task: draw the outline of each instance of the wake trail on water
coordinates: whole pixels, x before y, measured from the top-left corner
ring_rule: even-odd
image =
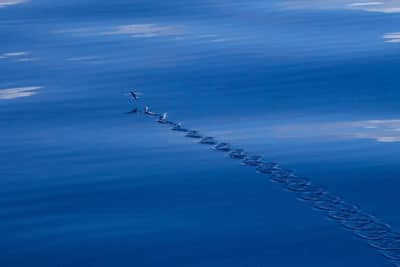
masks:
[[[142,114],[149,117],[157,118],[156,122],[163,125],[168,126],[174,131],[184,133],[184,137],[191,138],[199,140],[199,144],[212,146],[216,152],[217,151],[228,153],[229,158],[238,161],[245,166],[254,167],[258,174],[263,175],[271,181],[280,185],[282,188],[294,193],[298,199],[308,203],[313,208],[323,212],[325,216],[334,221],[344,228],[349,230],[356,236],[367,242],[372,248],[376,250],[395,266],[400,267],[400,233],[392,229],[391,226],[372,215],[364,211],[359,207],[330,192],[326,189],[314,183],[307,178],[297,175],[295,171],[284,168],[278,163],[266,161],[263,156],[249,153],[241,148],[235,148],[229,143],[217,141],[215,137],[203,135],[200,131],[187,128],[180,122],[174,122],[167,119],[167,113],[159,113],[150,111],[147,105],[143,112],[136,108],[129,113]]]

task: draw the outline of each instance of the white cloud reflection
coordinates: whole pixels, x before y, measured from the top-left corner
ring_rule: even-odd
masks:
[[[154,24],[132,24],[128,25],[124,25],[118,26],[114,28],[109,31],[102,32],[101,35],[128,35],[135,38],[144,38],[157,37],[166,36],[179,35],[180,31],[177,27],[171,26],[166,26]]]
[[[0,8],[1,8],[13,5],[20,4],[28,1],[26,0],[0,0]]]
[[[352,3],[348,5],[351,7],[364,7],[377,6],[384,5],[384,2],[360,2],[356,3]]]
[[[112,27],[89,27],[81,28],[66,30],[59,30],[54,33],[69,33],[73,35],[78,37],[93,36],[98,36],[115,35],[113,36],[123,35],[128,36],[134,38],[149,38],[171,36],[177,36],[182,34],[182,30],[175,26],[168,25],[150,24],[127,24],[125,25],[120,25]]]
[[[16,57],[25,56],[30,54],[30,52],[26,51],[21,51],[17,52],[10,52],[2,54],[3,57],[7,58]]]
[[[351,0],[333,0],[329,1],[311,0],[298,0],[296,1],[288,1],[284,2],[281,6],[286,9],[344,9],[357,10],[369,12],[390,13],[400,13],[400,1],[396,0],[376,1],[363,1],[363,2]]]
[[[9,52],[1,54],[0,55],[0,60],[2,59],[6,60],[10,60],[14,62],[27,62],[36,61],[40,59],[36,57],[32,57],[31,52],[29,51],[16,51],[14,52]]]
[[[400,32],[395,32],[391,33],[388,33],[384,35],[383,36],[384,42],[389,43],[400,43]]]
[[[202,29],[194,28],[189,29],[186,27],[174,25],[151,23],[127,24],[114,26],[98,27],[83,27],[72,29],[64,29],[53,31],[56,34],[69,34],[74,37],[87,37],[102,36],[106,37],[117,36],[124,36],[138,39],[163,38],[172,41],[181,41],[192,42],[197,44],[210,43],[223,43],[237,41],[236,37],[222,35],[208,32],[204,33]]]
[[[100,59],[99,57],[95,56],[82,56],[80,57],[73,57],[65,59],[68,61],[92,61]]]
[[[279,138],[318,138],[360,139],[371,139],[381,143],[400,142],[400,119],[394,119],[392,120],[371,120],[359,121],[345,122],[305,124],[300,124],[281,126],[277,126],[273,128],[275,135]]]
[[[30,57],[23,57],[25,58],[20,58],[16,60],[19,62],[30,62],[39,60],[38,58]]]
[[[28,97],[37,94],[37,91],[43,87],[37,86],[31,86],[29,87],[22,87],[14,88],[0,89],[0,100],[7,100],[14,99],[22,97]]]

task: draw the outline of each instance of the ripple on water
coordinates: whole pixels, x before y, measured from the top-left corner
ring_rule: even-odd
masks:
[[[235,149],[229,153],[229,156],[234,159],[241,159],[245,158],[247,154],[246,153],[243,149]]]
[[[257,166],[262,163],[262,158],[263,160],[262,156],[258,155],[251,155],[246,157],[242,160],[243,165],[244,164],[250,166]]]
[[[181,123],[177,123],[176,125],[171,128],[171,130],[176,131],[185,132],[189,132],[187,131],[189,130],[184,127],[183,126]]]
[[[369,240],[368,243],[373,247],[379,250],[396,249],[400,249],[400,233],[390,231],[381,236],[381,238],[376,240]]]
[[[228,152],[232,150],[230,149],[232,149],[230,144],[228,143],[223,142],[218,144],[215,147],[216,150],[224,152]]]
[[[340,207],[343,201],[338,197],[330,193],[326,192],[322,194],[313,202],[313,206],[318,209],[323,210],[338,210]]]
[[[185,136],[191,138],[200,138],[203,136],[198,132],[200,131],[194,130],[190,130],[190,132],[189,130]]]
[[[326,193],[326,192],[322,187],[315,185],[310,185],[308,188],[307,186],[307,190],[302,192],[299,192],[299,195],[298,195],[300,199],[308,201],[315,201],[321,198],[322,195]]]
[[[373,222],[362,226],[359,230],[355,230],[354,233],[360,237],[366,239],[370,240],[370,239],[374,240],[375,239],[381,239],[386,233],[390,232],[391,229],[389,225],[379,222]]]
[[[297,178],[292,178],[288,179],[286,184],[286,188],[291,191],[300,192],[308,191],[311,186],[312,188],[313,184],[308,180],[310,179],[298,177],[300,178],[295,177]]]
[[[278,164],[273,162],[262,162],[257,166],[256,171],[256,172],[262,174],[266,174],[270,175],[271,174],[276,170],[278,169]]]
[[[384,256],[389,259],[396,260],[400,260],[400,249],[392,249],[394,250],[390,249],[392,250],[380,250],[380,253]]]
[[[217,144],[217,142],[214,137],[210,137],[208,136],[209,137],[204,137],[198,142],[202,144],[213,145]]]
[[[296,177],[296,175],[294,175],[294,172],[289,171],[277,168],[277,169],[273,171],[270,175],[270,177],[271,181],[279,183],[286,183],[287,179],[291,178],[292,177]]]
[[[371,223],[375,220],[374,219],[371,215],[366,214],[362,212],[358,212],[353,215],[342,221],[341,220],[341,224],[347,228],[354,230],[359,230],[366,225]]]
[[[343,202],[341,206],[337,207],[339,208],[335,210],[331,210],[328,212],[328,216],[333,219],[338,220],[344,220],[352,216],[356,213],[360,212],[359,208],[354,205],[344,202]]]

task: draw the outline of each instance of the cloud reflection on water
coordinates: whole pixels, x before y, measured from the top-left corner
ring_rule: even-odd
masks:
[[[308,0],[303,0],[299,1],[287,1],[280,5],[285,9],[347,9],[364,11],[368,12],[391,13],[400,13],[400,2],[395,0],[379,1],[371,1],[359,2],[351,0],[340,0],[330,1]]]
[[[110,27],[85,27],[72,29],[60,30],[54,32],[57,33],[69,33],[76,37],[100,36],[105,35],[127,35],[134,38],[149,38],[154,37],[173,36],[177,36],[182,34],[182,30],[175,26],[170,25],[148,24],[126,24]]]
[[[83,27],[68,29],[55,30],[53,33],[58,34],[69,34],[73,37],[116,36],[124,36],[132,38],[167,38],[172,41],[192,41],[199,44],[206,43],[212,43],[234,41],[238,39],[230,35],[222,34],[218,34],[214,32],[205,31],[202,29],[192,28],[188,29],[188,26],[154,23],[138,23],[136,24],[125,24],[113,26]]]
[[[384,35],[383,36],[384,42],[389,43],[400,43],[400,32],[395,32],[391,33],[388,33]]]
[[[154,24],[132,24],[128,25],[121,25],[114,28],[112,30],[99,33],[101,35],[128,35],[135,38],[157,37],[164,36],[179,35],[180,31],[177,27],[171,26],[165,26]]]
[[[36,61],[40,59],[36,57],[33,57],[31,52],[29,51],[16,51],[14,52],[8,52],[1,54],[0,55],[0,60],[7,60],[15,62],[25,62]]]
[[[0,100],[9,100],[18,98],[23,97],[28,97],[37,94],[38,90],[42,88],[43,87],[37,86],[31,86],[27,87],[22,87],[14,88],[0,89]]]
[[[376,141],[385,143],[396,142],[400,142],[400,119],[394,119],[392,120],[374,120],[354,121],[346,122],[324,123],[297,124],[293,125],[278,126],[274,127],[274,133],[279,138],[302,138],[347,139],[371,139]]]
[[[0,8],[8,7],[9,6],[19,4],[20,4],[28,1],[26,0],[0,0]]]

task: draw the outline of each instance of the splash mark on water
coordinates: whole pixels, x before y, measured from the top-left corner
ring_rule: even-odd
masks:
[[[184,127],[182,123],[171,121],[167,119],[167,113],[159,113],[150,111],[147,105],[142,113],[137,107],[129,113],[143,114],[148,117],[157,118],[156,122],[163,125],[168,126],[174,131],[185,133],[185,137],[199,139],[199,144],[213,146],[214,150],[227,153],[231,159],[240,160],[242,165],[254,167],[257,173],[266,177],[272,181],[280,185],[285,189],[296,194],[298,199],[308,203],[314,208],[323,212],[325,216],[335,221],[341,226],[349,230],[356,236],[366,241],[370,246],[376,250],[395,266],[400,267],[400,233],[392,229],[390,225],[386,224],[376,217],[364,211],[359,207],[330,192],[326,189],[314,183],[307,178],[299,176],[293,171],[282,167],[278,163],[266,161],[261,155],[255,155],[248,153],[243,149],[234,147],[229,143],[217,141],[214,137],[206,136],[195,130]]]

